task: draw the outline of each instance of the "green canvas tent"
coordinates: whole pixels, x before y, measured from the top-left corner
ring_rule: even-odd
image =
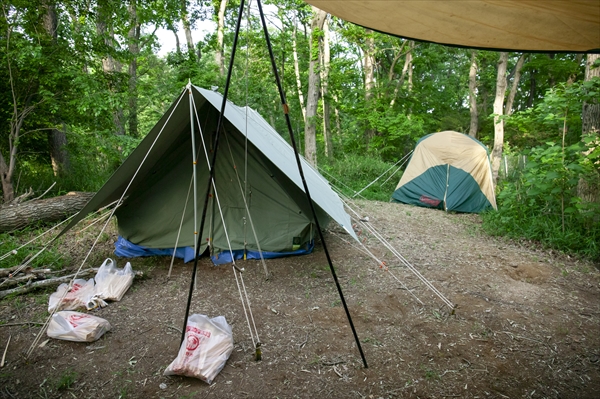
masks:
[[[419,140],[415,147],[409,163],[392,196],[394,201],[426,207],[431,207],[452,211],[476,213],[492,208],[496,209],[493,180],[487,148],[479,141],[467,135],[452,131],[445,131],[427,135]]]
[[[196,238],[195,231],[202,213],[208,180],[208,166],[223,97],[217,92],[196,87],[189,84],[166,113],[113,175],[67,227],[65,231],[88,213],[123,198],[122,203],[116,211],[121,244],[122,256],[130,248],[151,254],[170,253],[155,250],[187,247],[188,251],[178,252],[178,256],[193,260]],[[315,234],[315,226],[291,147],[257,112],[248,107],[241,108],[228,101],[226,106],[215,169],[214,190],[210,198],[200,254],[211,242],[211,253],[216,263],[231,261],[228,239],[236,257],[255,254],[260,247],[264,254],[272,256],[309,251]],[[339,198],[320,174],[302,158],[303,169],[321,226],[325,227],[331,218],[356,239],[350,220]],[[197,163],[194,168],[192,148],[196,148]],[[199,200],[194,200],[194,186]]]

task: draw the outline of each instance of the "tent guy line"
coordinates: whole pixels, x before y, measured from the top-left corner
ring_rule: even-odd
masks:
[[[346,196],[338,190],[338,194],[340,195],[342,201],[347,209],[351,212],[353,220],[358,224],[367,230],[395,256],[419,279],[437,296],[450,308],[453,313],[457,306],[449,300],[426,278],[409,262],[405,259],[399,251],[395,249],[371,223],[367,221],[356,211],[350,206],[352,199]],[[375,257],[374,259],[381,265],[386,265]],[[359,240],[362,246],[364,244]]]
[[[65,291],[59,300],[57,305],[50,314],[29,348],[26,354],[26,357],[30,357],[41,339],[42,335],[47,329],[52,317],[60,306],[70,289],[74,280],[76,279],[77,275],[82,269],[99,240],[119,206],[122,202],[136,177],[148,157],[149,151],[141,162],[130,181],[115,205],[103,226],[76,272],[73,278],[69,284],[69,288]],[[53,242],[56,240],[70,228],[74,221],[79,221],[76,217],[54,238]],[[153,148],[164,129],[164,125],[154,140],[150,148]],[[83,210],[76,214],[81,216]],[[183,96],[180,96],[179,99],[180,101]],[[172,116],[172,112],[169,118]]]
[[[270,60],[277,87],[279,92],[280,100],[296,162],[306,196],[321,242],[323,249],[327,259],[331,274],[335,283],[341,301],[343,306],[358,349],[365,368],[368,368],[368,365],[346,302],[333,265],[323,234],[304,174],[300,157],[297,147],[289,114],[289,106],[288,106],[275,59],[262,7],[261,0],[257,0],[258,7]],[[239,23],[236,32],[236,37],[239,33]],[[232,62],[234,55],[232,51]]]

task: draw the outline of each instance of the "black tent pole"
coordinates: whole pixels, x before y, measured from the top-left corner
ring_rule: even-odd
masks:
[[[278,72],[270,40],[262,8],[261,1],[257,0],[261,20],[276,82],[278,88],[283,109],[290,138],[299,172],[315,223],[329,266],[352,331],[365,368],[369,368],[365,357],[357,334],[349,311],[340,285],[330,256],[326,244],[307,185],[303,171],[299,154],[297,148],[289,115],[289,110]]]
[[[217,125],[217,128],[214,141],[214,147],[210,166],[209,175],[205,199],[198,234],[193,269],[190,286],[182,332],[181,343],[185,339],[185,335],[195,280],[203,232],[211,189],[211,187],[214,177],[214,171],[220,134],[226,105],[233,66],[244,6],[244,0],[241,0],[232,49],[224,91],[222,103]],[[190,84],[189,95],[192,96],[192,89]],[[191,123],[194,123],[192,119]]]

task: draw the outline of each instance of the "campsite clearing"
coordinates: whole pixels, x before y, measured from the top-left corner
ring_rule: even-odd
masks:
[[[411,398],[593,398],[600,390],[600,274],[595,265],[525,244],[486,236],[481,230],[479,215],[455,214],[400,204],[362,201],[360,210],[394,247],[459,308],[454,315],[367,233],[361,234],[377,257],[386,260],[390,269],[425,305],[421,305],[388,273],[343,240],[349,238],[336,227],[325,237],[370,368],[363,367],[319,242],[311,255],[269,260],[267,264],[274,277],[266,282],[259,261],[237,262],[246,269],[244,278],[262,345],[263,360],[257,363],[230,265],[213,266],[207,258],[201,259],[191,312],[224,317],[232,325],[235,345],[232,355],[211,386],[194,379],[161,375],[177,354],[192,265],[177,261],[171,279],[167,280],[169,257],[133,259],[133,268],[144,272],[120,301],[93,313],[110,321],[113,330],[92,344],[43,339],[30,358],[23,357],[47,316],[48,291],[0,301],[0,356],[7,347],[4,367],[0,369],[0,398]],[[105,240],[93,255],[96,263],[111,255],[113,240]],[[75,268],[86,251],[71,249]]]

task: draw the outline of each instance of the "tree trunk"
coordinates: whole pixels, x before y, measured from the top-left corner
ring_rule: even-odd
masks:
[[[375,80],[374,73],[374,62],[375,44],[372,30],[366,29],[365,43],[363,63],[364,82],[365,94],[365,103],[368,108],[374,95]],[[375,129],[368,125],[365,131],[365,141],[367,150],[368,150],[370,142],[375,133]]]
[[[224,22],[226,7],[229,0],[221,0],[218,15],[217,40],[217,48],[215,54],[215,59],[219,69],[219,72],[222,77],[225,75],[224,56]]]
[[[319,73],[318,69],[319,63],[319,43],[320,31],[322,30],[326,15],[325,11],[320,10],[313,6],[313,17],[311,25],[310,46],[309,77],[306,112],[305,135],[305,157],[310,164],[317,168],[316,128],[316,119],[319,91]]]
[[[181,16],[182,24],[184,29],[188,50],[189,56],[195,56],[193,38],[192,40],[191,26],[187,9],[187,0],[181,0]]]
[[[172,26],[170,26],[169,29],[173,34],[175,38],[176,44],[176,50],[177,54],[180,54],[181,52],[179,37],[177,33],[177,30]]]
[[[592,103],[584,102],[582,113],[582,136],[590,135],[591,134],[598,135],[600,128],[600,104],[596,98]],[[588,54],[586,61],[585,80],[588,81],[600,77],[600,67],[592,68],[593,64],[600,58],[600,54]]]
[[[69,155],[67,149],[67,141],[65,132],[58,129],[52,129],[48,136],[48,140],[51,158],[51,160],[54,176],[62,175],[70,170],[70,166]],[[63,125],[63,130],[67,127]]]
[[[595,136],[594,144],[592,149],[597,148],[600,144],[600,103],[596,98],[592,103],[584,102],[582,112],[582,139],[588,136]],[[587,181],[581,178],[578,185],[578,195],[584,202],[595,203],[600,203],[600,173],[597,168],[595,178]],[[600,67],[592,68],[593,64],[600,58],[600,54],[588,54],[586,61],[585,80],[588,81],[594,78],[600,77]]]
[[[297,50],[297,28],[296,19],[294,19],[294,23],[292,39],[292,46],[294,65],[294,69],[296,80],[297,89],[299,100],[301,110],[304,123],[306,123],[306,111],[303,93],[302,88],[301,78],[299,70],[299,66]]]
[[[323,103],[323,131],[326,157],[330,159],[333,158],[333,152],[330,125],[330,105],[328,97],[328,84],[330,60],[329,33],[329,25],[326,17],[323,27],[323,37],[321,49],[322,49],[321,64],[321,96]]]
[[[515,67],[514,76],[510,91],[509,92],[504,111],[505,115],[512,116],[514,101],[521,76],[521,71],[527,54],[522,54],[519,58]]]
[[[49,145],[49,151],[54,174],[56,176],[70,170],[69,156],[66,145],[67,139],[64,130],[56,129],[51,129],[48,133],[47,137]],[[55,50],[52,47],[56,46],[57,42],[58,21],[56,12],[55,5],[46,0],[42,3],[45,10],[43,18],[43,26],[46,33],[50,39],[46,52],[49,54]],[[53,120],[54,124],[60,124],[60,121]]]
[[[130,22],[130,28],[128,34],[128,46],[130,59],[129,66],[129,99],[128,103],[129,111],[129,135],[133,137],[138,137],[138,105],[137,82],[137,59],[139,52],[140,26],[137,15],[137,5],[136,0],[130,0],[128,7]]]
[[[530,74],[530,90],[527,103],[527,107],[529,108],[533,107],[535,96],[536,98],[536,86],[537,88],[536,81],[536,72],[538,72],[534,69],[532,69],[529,74]]]
[[[410,53],[406,55],[411,57],[409,57],[409,62],[407,70],[407,92],[410,93],[412,92],[413,84],[413,70],[412,59],[413,61],[412,49],[414,49],[415,45],[414,41],[410,41],[409,44]],[[411,118],[412,110],[412,106],[409,106],[407,117],[409,119]]]
[[[336,129],[336,133],[340,139],[341,141],[342,135],[341,124],[341,120],[339,112],[339,107],[336,105],[340,103],[336,94],[332,94],[332,98],[334,101],[334,110]]]
[[[389,107],[392,108],[396,101],[397,96],[406,76],[406,71],[411,61],[412,54],[411,53],[411,48],[410,45],[407,51],[403,68],[402,73],[395,85]],[[391,64],[390,69],[388,73],[388,81],[391,83],[394,77],[394,72],[395,66],[402,55],[402,51],[407,43],[411,43],[413,42],[404,41],[401,46],[399,50]]]
[[[120,73],[122,69],[122,64],[114,58],[111,52],[114,48],[115,39],[114,38],[114,29],[112,23],[112,13],[110,9],[110,5],[105,1],[98,1],[96,16],[96,32],[102,39],[107,50],[103,56],[102,61],[103,70],[105,74],[109,75],[109,92],[114,93],[120,92],[122,88],[116,86],[113,82],[117,81],[111,76]],[[113,123],[115,128],[114,135],[121,136],[125,134],[125,120],[123,108],[119,105],[113,112]]]
[[[470,123],[469,136],[477,139],[478,125],[477,93],[476,91],[477,89],[477,51],[472,49],[471,54],[471,62],[469,76],[469,93],[470,115]]]
[[[81,210],[94,195],[96,193],[72,192],[66,195],[47,199],[29,201],[15,205],[6,204],[0,207],[0,232],[4,232],[16,230],[38,222],[50,223],[62,220],[71,215]]]
[[[507,85],[506,76],[508,56],[508,52],[501,52],[500,55],[497,68],[496,93],[493,107],[494,117],[494,145],[492,153],[492,170],[494,182],[497,182],[502,155],[503,148],[504,124],[502,120],[504,101]]]

